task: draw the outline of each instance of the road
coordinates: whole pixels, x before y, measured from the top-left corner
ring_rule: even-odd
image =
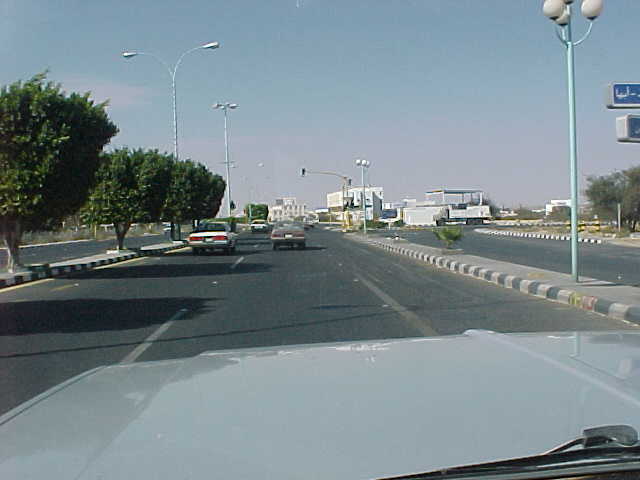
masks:
[[[27,264],[52,263],[87,256],[103,253],[108,249],[115,248],[117,242],[113,239],[98,241],[93,240],[59,243],[55,243],[39,246],[29,246],[21,248],[20,254],[22,263]],[[168,236],[161,234],[156,234],[136,237],[125,238],[125,246],[129,248],[134,248],[168,241]],[[4,249],[0,249],[0,272],[6,271],[7,261],[7,251]]]
[[[570,242],[562,241],[488,235],[475,232],[475,227],[464,227],[464,237],[457,245],[468,254],[565,273],[571,273],[570,252]],[[640,249],[606,244],[580,244],[579,247],[580,275],[620,284],[640,286]],[[400,236],[414,243],[436,247],[442,246],[430,230],[411,231],[403,230],[398,232]],[[373,235],[390,236],[388,231],[371,231]]]
[[[317,229],[309,233],[308,250],[272,250],[266,236],[243,234],[235,256],[217,254],[194,256],[185,248],[160,257],[143,257],[64,278],[48,279],[0,291],[0,412],[4,412],[52,386],[82,372],[100,365],[191,356],[210,350],[275,345],[437,335],[458,334],[472,328],[507,332],[588,330],[638,328],[608,318],[497,287],[489,283],[443,271],[408,258],[391,255],[343,238],[341,234]]]

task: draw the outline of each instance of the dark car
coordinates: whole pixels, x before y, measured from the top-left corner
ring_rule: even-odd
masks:
[[[281,246],[287,245],[292,248],[296,246],[302,249],[306,248],[306,238],[304,226],[302,224],[293,222],[280,222],[275,225],[271,233],[270,239],[271,239],[273,250],[277,250]]]

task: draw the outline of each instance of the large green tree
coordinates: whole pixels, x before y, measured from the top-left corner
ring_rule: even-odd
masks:
[[[226,186],[224,181],[219,175],[211,173],[204,165],[189,160],[174,163],[171,180],[164,203],[162,216],[164,220],[179,224],[185,221],[216,217],[220,208],[221,202]]]
[[[54,228],[67,216],[76,212],[86,200],[100,162],[100,153],[103,148],[118,131],[117,127],[110,121],[105,111],[106,103],[95,104],[89,97],[89,93],[66,95],[59,85],[46,81],[46,74],[42,73],[26,81],[19,81],[2,88],[0,96],[0,235],[8,249],[8,270],[13,273],[20,268],[19,247],[23,231]]]
[[[155,150],[146,151],[141,149],[133,150],[122,148],[106,154],[97,175],[97,182],[83,210],[85,220],[91,224],[110,223],[114,225],[118,249],[124,248],[124,239],[132,224],[138,222],[151,222],[160,220],[173,169],[175,165],[170,155],[162,154]]]
[[[251,220],[258,219],[267,220],[269,212],[268,204],[258,204],[250,203],[245,206],[244,211],[245,215]]]
[[[591,176],[587,177],[587,188],[585,193],[592,206],[593,213],[597,214],[599,218],[609,220],[617,219],[617,205],[622,202],[628,182],[628,178],[625,172],[614,172],[610,174],[602,176]]]

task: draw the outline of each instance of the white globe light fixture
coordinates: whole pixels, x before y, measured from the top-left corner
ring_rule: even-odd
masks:
[[[583,0],[581,8],[581,11],[584,16],[591,21],[595,20],[596,18],[600,16],[603,10],[604,3],[603,0]]]
[[[556,20],[558,18],[564,13],[566,6],[564,0],[545,0],[543,7],[543,14],[552,20]]]

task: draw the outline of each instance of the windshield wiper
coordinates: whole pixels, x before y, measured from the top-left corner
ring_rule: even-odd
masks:
[[[638,443],[638,432],[632,427],[628,425],[609,425],[605,426],[595,427],[583,430],[583,436],[560,445],[544,453],[549,454],[565,451],[577,445],[581,445],[585,448],[592,448],[606,446],[632,447]]]
[[[448,468],[423,473],[381,478],[377,480],[407,480],[460,479],[482,475],[513,475],[518,473],[554,475],[558,475],[562,469],[562,474],[582,474],[602,472],[607,469],[614,471],[621,471],[640,468],[640,446],[638,446],[638,433],[633,427],[626,425],[608,425],[585,429],[581,437],[562,444],[542,454],[502,461]],[[574,450],[569,450],[579,444],[584,448]]]

